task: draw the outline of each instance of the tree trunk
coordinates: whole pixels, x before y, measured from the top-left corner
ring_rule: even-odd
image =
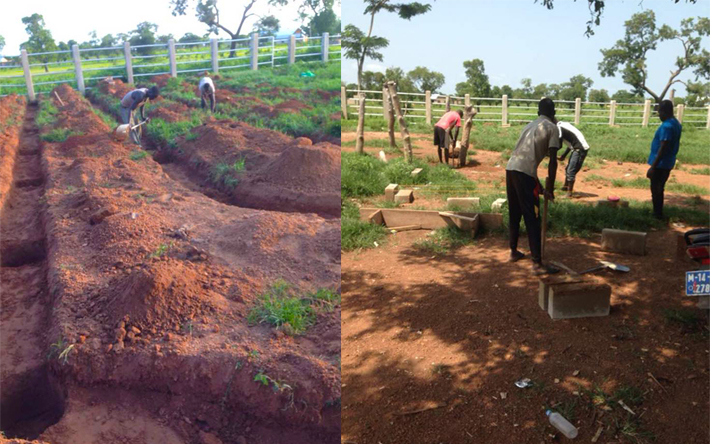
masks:
[[[470,105],[465,107],[464,112],[464,127],[461,142],[461,148],[459,151],[459,166],[463,168],[466,164],[468,147],[469,143],[470,134],[472,127],[472,123],[473,119],[477,113],[476,109]]]
[[[401,108],[399,97],[397,96],[396,83],[390,80],[386,85],[391,99],[394,110],[397,116],[403,139],[405,160],[410,163],[411,163],[413,159],[411,139]]]
[[[359,97],[359,104],[358,121],[357,128],[356,151],[360,154],[364,154],[364,131],[365,109],[365,94],[360,92]]]
[[[451,107],[450,96],[447,95],[446,97],[445,106],[445,110],[446,112],[450,112],[451,111]]]
[[[388,127],[389,143],[389,147],[395,149],[397,148],[396,144],[395,135],[395,119],[394,106],[388,90],[386,93],[386,97],[383,97],[384,103],[387,107],[388,115]]]

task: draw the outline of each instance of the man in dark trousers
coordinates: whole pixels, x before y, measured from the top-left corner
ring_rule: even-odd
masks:
[[[581,132],[574,126],[567,122],[558,122],[557,125],[560,131],[560,137],[566,146],[566,150],[559,158],[560,161],[564,161],[565,157],[572,151],[569,162],[565,171],[565,183],[561,190],[567,191],[568,197],[572,197],[577,174],[581,169],[588,153],[589,145]]]
[[[216,109],[216,104],[215,87],[212,79],[208,77],[208,73],[205,73],[204,77],[200,81],[198,86],[200,91],[201,99],[201,106],[203,110],[206,106],[207,98],[210,103],[210,111],[214,113]]]
[[[446,112],[435,125],[434,132],[434,144],[437,148],[440,163],[448,163],[449,159],[448,143],[453,139],[453,145],[455,146],[461,124],[461,119],[464,115],[462,110]],[[456,128],[455,134],[452,132],[454,127]],[[444,157],[442,160],[442,150],[444,153]]]
[[[141,121],[147,120],[144,114],[144,107],[148,100],[153,100],[159,96],[159,90],[157,86],[152,86],[150,89],[146,88],[140,88],[130,91],[122,98],[121,103],[120,113],[123,123],[126,124],[136,125],[136,109],[140,106],[140,112]],[[136,144],[140,146],[140,137],[137,130],[131,129],[130,134],[131,140]]]
[[[673,103],[669,100],[663,100],[658,107],[658,111],[659,117],[662,123],[658,128],[652,141],[650,154],[648,160],[650,167],[647,172],[647,176],[650,180],[650,186],[652,195],[653,211],[654,218],[663,220],[664,191],[665,185],[669,177],[671,169],[675,166],[676,158],[679,148],[682,130],[682,126],[674,116]]]
[[[555,111],[554,102],[548,98],[543,98],[538,105],[538,118],[524,128],[506,167],[506,188],[509,207],[509,223],[511,256],[510,261],[515,262],[523,258],[524,254],[517,249],[521,218],[525,221],[533,264],[532,269],[535,274],[557,273],[559,269],[542,263],[541,252],[541,230],[539,196],[542,190],[547,199],[554,200],[554,184],[557,166],[557,152],[560,147],[559,131],[555,121]],[[545,189],[541,190],[537,169],[542,160],[549,156],[548,176]]]

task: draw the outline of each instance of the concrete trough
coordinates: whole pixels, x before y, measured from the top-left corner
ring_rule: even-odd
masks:
[[[552,285],[549,290],[548,311],[549,316],[554,320],[563,319],[590,317],[608,316],[610,312],[610,305],[611,287],[607,284],[591,282],[580,282],[567,285]]]
[[[369,208],[359,208],[361,220],[368,221],[373,221],[373,214],[380,212],[377,217],[382,216],[384,225],[388,227],[400,227],[416,225],[421,226],[421,229],[430,230],[452,226],[476,233],[479,228],[490,229],[495,228],[502,223],[502,218],[500,214],[482,214],[467,212],[444,212],[425,210],[393,209],[367,207]]]

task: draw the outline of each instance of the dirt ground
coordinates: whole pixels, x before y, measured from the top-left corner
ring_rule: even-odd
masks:
[[[594,279],[612,286],[611,312],[608,317],[553,321],[538,305],[538,281],[531,273],[529,260],[509,264],[507,238],[494,235],[481,236],[474,244],[435,255],[414,247],[414,243],[427,237],[427,230],[392,233],[384,246],[342,254],[343,444],[423,443],[549,443],[567,441],[549,425],[545,412],[548,407],[565,412],[579,429],[578,442],[589,442],[599,432],[598,443],[709,443],[710,391],[708,314],[695,306],[696,300],[684,296],[684,271],[697,269],[697,264],[677,254],[677,234],[690,228],[671,228],[649,232],[647,257],[601,252],[601,236],[585,239],[559,237],[547,241],[547,256],[577,270],[589,269],[602,259],[630,266],[630,273],[597,272]],[[477,150],[473,166],[458,170],[479,184],[479,189],[504,191],[504,163],[499,154]],[[599,187],[582,181],[579,188],[584,202],[614,194],[629,199],[650,200],[647,190]],[[596,171],[580,172],[615,177],[645,173],[644,165],[608,163]],[[415,135],[415,154],[423,158],[434,153],[425,135]],[[695,176],[675,171],[679,182],[707,185],[707,176]],[[696,314],[692,321],[674,322],[671,314],[680,309]],[[634,414],[624,411],[613,396],[619,393],[636,393],[625,402]],[[513,384],[522,378],[531,378],[533,386],[522,390]],[[443,206],[441,201],[419,199],[412,205]],[[690,196],[671,194],[666,199],[680,205]],[[386,138],[386,133],[367,133],[366,138]],[[528,254],[526,237],[522,236],[520,249]],[[354,140],[354,134],[346,133],[342,141]]]
[[[54,104],[59,110],[56,128],[80,128],[84,134],[59,143],[42,142],[38,136],[52,128],[38,129],[34,123],[37,107],[29,107],[16,143],[2,143],[2,154],[17,152],[10,191],[2,212],[2,376],[2,429],[7,435],[59,444],[90,443],[334,443],[340,429],[340,311],[318,313],[316,324],[301,336],[290,336],[264,325],[250,326],[245,319],[258,294],[280,277],[306,291],[321,288],[337,289],[340,281],[340,221],[306,213],[284,213],[226,205],[173,178],[151,156],[131,161],[132,147],[111,141],[109,128],[94,114],[89,103],[69,87],[57,88],[66,105]],[[280,384],[267,387],[254,380],[256,374],[267,375]]]

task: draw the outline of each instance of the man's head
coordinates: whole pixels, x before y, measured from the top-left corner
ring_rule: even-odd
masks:
[[[463,111],[464,110],[457,110],[458,115],[462,118],[464,114]]]
[[[554,103],[552,99],[546,98],[542,98],[538,104],[538,115],[546,116],[554,120],[555,114],[556,112]]]
[[[149,89],[147,94],[149,99],[153,100],[159,96],[159,88],[155,85]]]
[[[658,112],[660,120],[664,121],[674,116],[673,102],[669,100],[663,100],[658,107]]]

